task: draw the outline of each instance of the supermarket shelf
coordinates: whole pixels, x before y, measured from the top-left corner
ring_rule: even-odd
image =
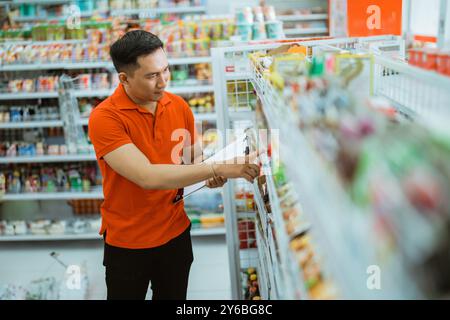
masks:
[[[100,68],[113,69],[114,67],[113,63],[109,61],[87,61],[83,62],[69,62],[61,63],[21,64],[10,64],[0,66],[0,71],[6,72],[9,71],[48,70],[53,70],[62,69],[66,70],[75,69],[95,69]],[[203,63],[211,63],[211,56],[206,56],[204,57],[195,57],[173,58],[169,58],[169,65],[183,65]]]
[[[233,121],[246,120],[252,119],[256,116],[255,115],[254,111],[250,110],[246,110],[244,111],[230,111],[229,114],[231,120]]]
[[[277,17],[280,21],[287,22],[307,21],[322,20],[327,20],[328,18],[328,14],[301,14],[297,15],[278,15]]]
[[[26,193],[10,194],[6,194],[0,197],[0,201],[12,201],[35,200],[58,200],[81,199],[102,199],[104,194],[100,191],[93,191],[91,192],[65,192],[43,193]]]
[[[301,190],[300,201],[307,217],[313,227],[311,231],[313,239],[318,245],[322,257],[326,257],[323,264],[324,270],[336,284],[342,296],[346,298],[357,297],[358,299],[384,296],[385,292],[378,292],[368,291],[365,285],[366,277],[365,271],[374,255],[368,237],[370,233],[368,223],[363,219],[364,215],[353,206],[341,186],[337,178],[315,152],[313,148],[299,129],[294,119],[285,112],[285,103],[280,95],[255,71],[255,75],[251,78],[258,95],[262,101],[262,108],[269,127],[279,129],[283,142],[280,146],[281,155],[287,171],[296,190]],[[277,203],[273,184],[269,183],[271,203]],[[298,155],[301,152],[303,166],[298,165]],[[300,270],[291,263],[287,263],[290,270]],[[346,214],[336,218],[334,212],[342,212]],[[275,219],[279,219],[279,214],[274,214]],[[328,210],[333,203],[333,211]],[[414,288],[409,288],[411,295]],[[389,277],[388,270],[385,277]],[[282,247],[280,252],[284,252]]]
[[[226,230],[225,227],[219,227],[215,228],[201,228],[195,229],[195,228],[191,230],[191,236],[207,236],[220,235],[224,235],[226,234]]]
[[[249,72],[230,72],[225,74],[225,80],[229,81],[238,80],[247,80],[251,77],[251,73]]]
[[[266,176],[266,179],[272,212],[274,222],[275,232],[277,235],[277,241],[279,248],[281,262],[281,266],[285,275],[284,279],[286,280],[285,285],[286,289],[284,290],[285,298],[300,298],[304,300],[309,299],[306,285],[302,279],[304,279],[303,270],[299,268],[290,248],[289,244],[291,239],[287,235],[280,202],[276,189],[267,154],[264,153],[260,156],[263,164],[263,171]],[[271,228],[269,226],[267,238],[269,242],[269,248],[275,248],[274,240]],[[283,277],[279,276],[279,280],[276,283],[281,285]],[[277,259],[272,250],[273,259]]]
[[[257,213],[259,217],[261,222],[262,232],[262,236],[265,240],[267,234],[267,230],[269,226],[269,224],[272,219],[271,214],[268,213],[265,208],[263,200],[258,187],[258,183],[256,180],[253,184],[253,190],[255,202],[258,208]]]
[[[265,242],[262,237],[260,228],[257,225],[255,232],[259,259],[258,264],[258,280],[260,292],[261,296],[263,300],[267,300],[270,298],[269,293],[271,285],[269,284],[271,280],[268,273],[267,268],[269,264],[267,253],[268,253],[268,249]]]
[[[16,129],[35,128],[58,127],[63,127],[63,122],[59,120],[54,120],[52,121],[38,121],[18,122],[14,122],[0,123],[0,129]]]
[[[18,235],[7,236],[7,235],[0,236],[0,242],[28,241],[48,241],[71,240],[103,240],[102,236],[95,232],[90,233],[76,234],[54,234],[36,235],[32,234]],[[206,228],[204,229],[195,229],[191,230],[191,236],[195,237],[200,236],[204,236],[225,235],[225,228]]]
[[[217,116],[216,113],[212,112],[214,113],[194,113],[194,117],[196,121],[208,121],[210,122],[215,121],[217,120]]]
[[[173,58],[169,58],[168,60],[170,65],[184,65],[193,64],[206,63],[210,63],[213,61],[212,60],[211,56],[199,56],[197,57],[193,57]]]
[[[0,164],[19,163],[39,163],[62,162],[66,162],[89,161],[96,161],[96,157],[95,154],[87,154],[83,155],[54,155],[32,156],[6,157],[0,157]]]
[[[178,86],[168,87],[167,90],[168,91],[174,94],[183,94],[198,93],[211,92],[215,91],[213,85],[193,85],[189,86]]]
[[[238,212],[240,211],[236,212],[236,213],[238,217],[238,218],[243,219],[255,219],[256,217],[256,212]]]
[[[35,92],[29,93],[25,92],[19,93],[6,93],[0,94],[0,100],[10,100],[33,99],[58,98],[58,92]],[[170,93],[177,94],[185,94],[196,93],[213,92],[214,90],[213,85],[193,85],[189,86],[175,86],[167,88]],[[74,96],[78,98],[87,97],[106,97],[110,95],[114,92],[114,89],[97,89],[95,90],[74,90]]]
[[[56,92],[21,92],[17,93],[0,93],[0,100],[13,100],[32,99],[39,99],[54,98],[58,98],[58,93]]]
[[[86,233],[82,234],[58,234],[50,235],[52,234],[42,235],[38,235],[28,234],[24,235],[0,236],[0,242],[28,241],[48,241],[71,240],[100,240],[103,238],[97,233]]]
[[[113,63],[99,61],[97,62],[78,62],[56,63],[29,64],[17,64],[3,65],[0,67],[0,71],[15,71],[42,70],[65,69],[67,70],[72,69],[84,69],[105,68],[109,68],[113,67]]]
[[[256,267],[258,263],[258,258],[259,254],[257,248],[250,248],[248,249],[241,249],[239,250],[241,265],[242,268],[245,268]]]
[[[213,113],[194,113],[194,117],[196,121],[208,121],[210,122],[218,120],[217,119],[217,117],[216,113],[212,112]],[[90,118],[81,118],[79,122],[79,124],[84,126],[88,125],[89,119]]]
[[[11,6],[15,6],[23,4],[31,4],[48,5],[67,4],[73,2],[73,0],[13,0],[11,1],[0,1],[0,5],[6,6],[7,5]]]
[[[67,16],[57,16],[53,17],[41,16],[24,16],[26,17],[20,16],[16,16],[18,17],[13,17],[13,21],[21,23],[20,22],[24,23],[29,22],[44,21],[60,21],[65,20],[69,17]]]
[[[286,36],[289,35],[302,35],[321,34],[328,34],[328,28],[295,28],[293,29],[284,29],[284,32]]]
[[[106,97],[112,94],[115,91],[112,89],[98,89],[96,90],[74,90],[74,96],[78,98],[87,97]]]
[[[21,16],[13,17],[14,22],[25,22],[46,21],[61,21],[66,20],[71,17],[68,15],[63,15],[61,16],[24,16],[26,17]],[[88,18],[98,13],[101,14],[105,14],[105,12],[97,12],[94,11],[90,12],[81,12],[80,15],[81,18]]]
[[[2,45],[47,45],[58,44],[78,44],[87,43],[87,39],[67,39],[63,40],[47,40],[43,41],[23,40],[9,40],[4,42],[0,41],[1,46]]]
[[[158,8],[138,9],[131,9],[111,10],[111,16],[125,16],[130,15],[151,14],[172,14],[195,13],[201,13],[206,12],[206,6],[187,6],[183,7],[179,7]]]

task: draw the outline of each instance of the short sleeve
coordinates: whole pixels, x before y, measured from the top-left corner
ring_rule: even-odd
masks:
[[[89,119],[88,130],[89,137],[94,147],[98,159],[102,158],[107,154],[126,144],[133,143],[126,131],[123,123],[117,115],[110,111],[102,109],[94,109]]]
[[[192,146],[197,140],[197,132],[195,124],[195,120],[194,115],[191,109],[186,102],[184,102],[185,106],[186,124],[186,129],[189,131],[191,140],[190,143]]]

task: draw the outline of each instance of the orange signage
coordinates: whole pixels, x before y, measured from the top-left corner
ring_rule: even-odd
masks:
[[[402,0],[347,0],[348,33],[350,37],[374,36],[379,35],[401,35],[402,31]]]

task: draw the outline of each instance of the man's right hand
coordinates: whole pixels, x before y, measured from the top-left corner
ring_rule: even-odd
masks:
[[[218,176],[222,176],[226,178],[245,178],[248,182],[252,183],[255,178],[259,176],[260,169],[258,165],[252,164],[214,164],[215,171]]]
[[[213,164],[216,175],[225,177],[226,178],[243,178],[252,183],[255,178],[259,176],[260,170],[259,166],[253,163],[258,155],[256,152],[249,155],[228,160],[223,163],[217,163]]]

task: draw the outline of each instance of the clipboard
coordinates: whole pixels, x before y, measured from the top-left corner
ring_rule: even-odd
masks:
[[[240,137],[230,144],[224,148],[220,150],[212,156],[204,161],[202,163],[211,163],[217,161],[224,161],[236,158],[237,157],[249,154],[248,138],[245,134],[244,137]],[[206,183],[207,182],[203,181],[196,184],[188,186],[183,189],[183,194],[179,196],[179,195],[174,199],[173,203],[176,204],[190,196],[200,190],[206,187]],[[179,191],[180,194],[180,188]]]

